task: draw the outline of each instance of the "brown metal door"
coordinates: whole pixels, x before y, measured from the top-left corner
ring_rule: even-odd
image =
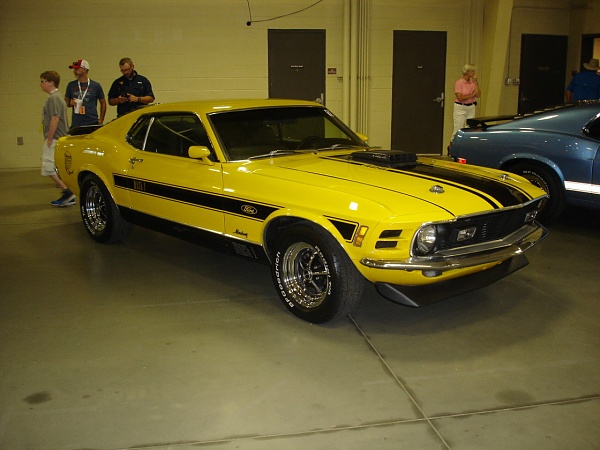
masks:
[[[446,54],[446,32],[426,31],[395,31],[394,32],[392,97],[392,125],[391,148],[420,153],[440,154],[443,147],[443,132],[444,122]]]
[[[325,102],[325,30],[268,30],[268,56],[269,98],[286,98]]]
[[[567,36],[547,35],[522,35],[521,52],[519,98],[518,113],[523,114],[536,110],[554,106],[564,103],[566,62],[567,58]]]
[[[581,46],[580,63],[578,69],[579,71],[584,69],[583,63],[588,63],[591,58],[598,58],[598,50],[594,50],[600,47],[600,34],[585,34],[581,36]]]

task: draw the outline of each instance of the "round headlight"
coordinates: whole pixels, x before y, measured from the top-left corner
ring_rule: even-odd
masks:
[[[417,252],[421,255],[425,255],[430,253],[434,249],[437,237],[437,227],[433,225],[427,225],[419,229],[417,233],[416,240],[416,248]]]

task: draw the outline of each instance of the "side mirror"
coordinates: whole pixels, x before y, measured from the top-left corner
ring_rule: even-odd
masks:
[[[190,146],[188,150],[188,155],[190,158],[200,160],[201,163],[209,165],[214,165],[214,162],[209,159],[211,153],[207,146]]]

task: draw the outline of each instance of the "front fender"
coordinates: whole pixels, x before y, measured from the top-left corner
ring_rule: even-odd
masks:
[[[548,158],[541,155],[523,152],[522,152],[505,156],[500,161],[499,169],[509,171],[516,165],[522,163],[532,163],[544,165],[553,170],[564,185],[564,175],[560,168],[555,162]]]
[[[307,222],[324,229],[334,237],[342,246],[346,243],[350,243],[356,230],[361,224],[331,217],[326,217],[316,214],[312,211],[302,210],[283,209],[275,211],[272,215],[267,218],[263,232],[263,241],[266,252],[269,258],[282,229],[300,222]]]

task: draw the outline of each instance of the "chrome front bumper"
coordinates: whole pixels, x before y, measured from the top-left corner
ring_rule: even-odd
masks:
[[[425,257],[413,257],[403,260],[377,260],[369,258],[364,258],[360,261],[364,266],[377,269],[414,271],[419,270],[430,273],[434,276],[446,271],[500,262],[521,255],[548,235],[548,231],[539,223],[534,222],[524,226],[518,230],[502,239],[475,245],[451,249],[437,252],[433,255]]]

